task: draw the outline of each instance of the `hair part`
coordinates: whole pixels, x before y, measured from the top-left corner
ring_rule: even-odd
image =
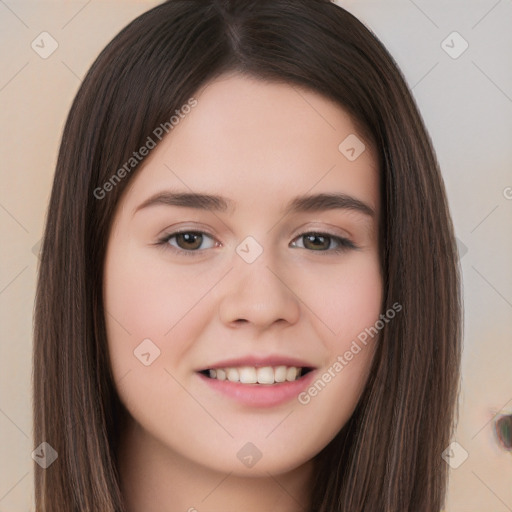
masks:
[[[462,310],[458,256],[443,181],[430,140],[417,107],[396,64],[377,38],[354,16],[328,0],[297,0],[223,1],[172,0],[155,7],[134,20],[113,39],[94,62],[74,100],[63,133],[46,222],[36,294],[33,361],[33,407],[35,444],[46,441],[58,452],[58,460],[45,470],[35,464],[36,511],[124,511],[117,462],[117,442],[126,412],[115,390],[107,346],[103,292],[104,259],[112,221],[121,196],[138,170],[138,165],[100,200],[93,194],[144,144],[150,134],[213,78],[233,72],[271,82],[285,82],[323,94],[348,112],[364,138],[375,148],[381,175],[381,223],[379,227],[380,260],[384,287],[383,312],[398,302],[404,309],[382,330],[366,387],[351,419],[315,458],[316,478],[312,484],[311,511],[433,512],[444,505],[448,473],[441,455],[454,432],[460,368]]]

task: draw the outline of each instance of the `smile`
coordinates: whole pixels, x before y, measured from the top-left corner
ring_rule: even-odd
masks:
[[[251,366],[233,367],[210,369],[199,372],[209,378],[221,381],[226,381],[245,384],[251,384],[272,385],[287,382],[293,382],[297,380],[302,376],[307,374],[312,369],[303,367],[279,365],[274,367],[270,366],[259,367]]]
[[[199,371],[195,373],[206,386],[207,399],[216,401],[218,397],[223,397],[245,407],[255,408],[271,408],[293,402],[313,381],[317,372],[315,368],[303,366],[287,366],[282,364],[277,366],[225,366]]]

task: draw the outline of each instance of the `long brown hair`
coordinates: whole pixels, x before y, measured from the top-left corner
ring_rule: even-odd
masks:
[[[352,417],[328,446],[314,458],[317,465],[309,510],[316,512],[438,512],[444,504],[448,468],[440,456],[451,440],[456,423],[461,345],[461,299],[458,257],[443,181],[430,140],[416,106],[396,63],[375,36],[351,14],[328,0],[170,0],[141,15],[118,34],[93,63],[73,103],[63,133],[47,217],[37,286],[33,362],[33,402],[35,447],[45,440],[59,455],[46,470],[35,464],[35,497],[37,512],[116,512],[126,510],[120,490],[116,450],[124,409],[115,391],[107,348],[102,289],[105,252],[114,211],[124,190],[137,171],[137,165],[102,198],[95,194],[150,136],[211,79],[230,70],[265,80],[292,83],[321,93],[343,107],[375,145],[380,166],[382,217],[380,229],[380,258],[384,282],[383,312],[398,302],[404,309],[382,330],[367,385]]]

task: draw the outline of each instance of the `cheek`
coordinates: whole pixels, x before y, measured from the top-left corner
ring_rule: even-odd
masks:
[[[134,351],[144,340],[149,339],[157,346],[168,363],[178,362],[185,352],[192,346],[197,333],[201,331],[208,318],[195,314],[202,300],[223,274],[216,271],[209,272],[194,265],[184,265],[177,272],[164,257],[155,257],[156,247],[142,250],[127,243],[115,243],[109,251],[105,263],[104,300],[108,343],[114,370],[118,375],[126,372],[128,368],[141,366],[134,356]],[[180,335],[183,326],[186,326],[187,336]],[[172,350],[169,350],[169,340],[172,340]],[[163,357],[158,363],[162,363]]]
[[[378,332],[375,328],[380,318],[383,293],[379,259],[377,253],[367,253],[363,258],[360,254],[342,264],[334,266],[320,265],[312,272],[299,273],[295,285],[300,299],[311,313],[310,318],[325,349],[326,358],[322,370],[311,385],[298,398],[298,415],[315,419],[315,427],[308,422],[293,424],[298,438],[308,439],[307,443],[313,451],[328,443],[350,418],[365,387],[378,340]],[[317,435],[316,440],[310,438],[313,432]]]
[[[153,265],[147,265],[135,250],[130,252],[130,247],[123,251],[122,246],[113,248],[107,256],[105,268],[104,294],[105,312],[109,344],[114,352],[126,351],[128,344],[132,349],[145,338],[156,339],[160,338],[163,332],[169,328],[173,318],[173,294],[166,290],[165,283],[157,279],[158,269]],[[131,254],[124,258],[123,254]]]
[[[372,253],[368,253],[364,255],[354,254],[344,263],[333,265],[320,265],[311,272],[301,272],[296,285],[300,298],[312,312],[323,332],[322,338],[326,339],[328,344],[333,348],[342,349],[346,341],[350,341],[368,327],[374,325],[379,316],[382,299],[382,280],[379,263],[378,256]]]
[[[299,410],[297,416],[315,418],[314,428],[308,423],[295,425],[297,438],[308,439],[308,444],[313,454],[331,441],[350,418],[365,387],[378,340],[378,333],[367,334],[379,319],[382,295],[382,286],[380,273],[377,266],[372,264],[356,269],[352,267],[351,272],[340,271],[334,279],[329,280],[326,276],[316,275],[315,281],[317,285],[309,296],[311,303],[317,306],[316,312],[321,319],[317,324],[319,333],[323,332],[322,340],[327,358],[321,372],[306,390],[298,396]],[[316,433],[316,440],[309,439],[312,432]]]

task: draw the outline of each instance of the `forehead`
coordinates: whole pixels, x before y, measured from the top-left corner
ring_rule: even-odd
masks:
[[[268,82],[235,74],[222,76],[209,83],[194,95],[197,104],[150,153],[132,180],[125,200],[131,203],[142,200],[164,189],[217,194],[233,199],[235,209],[246,204],[259,205],[261,209],[281,206],[293,197],[309,193],[343,192],[365,201],[378,213],[379,207],[378,187],[379,175],[377,163],[368,142],[358,132],[352,119],[338,104],[315,92],[286,83]]]

